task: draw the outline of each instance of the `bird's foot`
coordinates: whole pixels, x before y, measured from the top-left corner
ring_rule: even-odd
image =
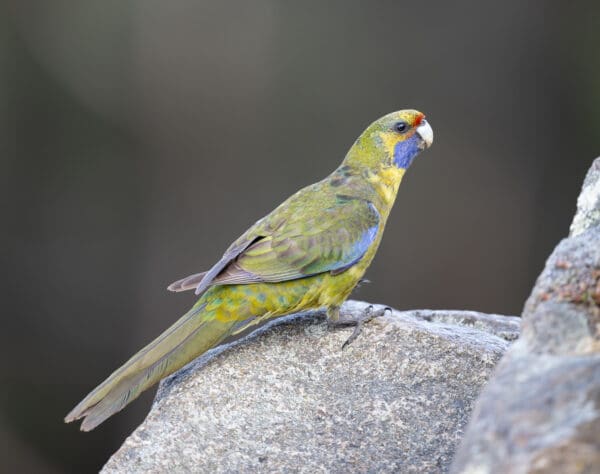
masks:
[[[353,332],[347,340],[343,343],[342,349],[346,348],[349,345],[360,335],[363,329],[364,325],[373,319],[384,315],[388,311],[392,312],[391,307],[384,307],[375,311],[373,305],[369,305],[361,315],[352,318],[336,319],[328,319],[328,324],[330,328],[353,326],[355,327]]]

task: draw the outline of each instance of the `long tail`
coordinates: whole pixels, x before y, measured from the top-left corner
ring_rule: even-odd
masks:
[[[144,391],[159,381],[182,367],[198,356],[217,345],[227,337],[236,322],[222,322],[213,317],[207,317],[205,297],[201,299],[195,306],[162,334],[132,357],[82,400],[65,418],[65,422],[71,422],[84,417],[81,427],[81,431],[90,431],[138,397]]]

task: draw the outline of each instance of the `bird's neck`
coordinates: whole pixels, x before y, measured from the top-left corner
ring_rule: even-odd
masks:
[[[379,212],[387,215],[394,203],[398,190],[406,169],[396,166],[393,157],[396,141],[387,143],[385,134],[378,137],[368,136],[361,136],[350,149],[343,162],[333,175],[344,176],[346,181],[352,186],[353,177],[359,178],[355,182],[360,183],[362,197],[372,202],[377,207]],[[363,186],[366,180],[369,186]]]
[[[403,177],[406,170],[395,166],[382,168],[376,172],[367,172],[367,179],[378,197],[379,207],[389,212],[394,203],[397,193]]]
[[[399,186],[406,170],[393,166],[381,167],[376,170],[363,167],[358,167],[343,163],[328,179],[330,185],[334,188],[337,193],[350,195],[367,200],[373,203],[381,214],[387,216],[394,203]],[[365,182],[369,184],[366,187]]]

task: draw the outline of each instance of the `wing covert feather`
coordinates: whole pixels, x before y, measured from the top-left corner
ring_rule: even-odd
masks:
[[[303,207],[302,203],[294,203],[294,208],[282,213],[281,207],[259,221],[229,247],[221,259],[207,272],[190,276],[168,286],[171,291],[190,290],[196,282],[196,294],[200,294],[212,285],[245,284],[260,282],[277,282],[296,279],[325,272],[341,273],[360,260],[377,238],[380,222],[379,213],[371,202],[361,199],[337,195],[331,205],[323,209],[322,205]]]
[[[329,271],[335,271],[351,265],[360,260],[376,238],[379,227],[379,214],[372,204],[364,200],[352,199],[337,204],[308,219],[292,218],[275,233],[257,241],[239,254],[235,261],[236,272],[224,270],[225,274],[233,274],[242,271],[260,281],[271,282],[290,280]]]

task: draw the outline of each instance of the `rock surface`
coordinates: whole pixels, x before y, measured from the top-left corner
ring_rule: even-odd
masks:
[[[546,266],[525,306],[521,336],[498,365],[496,372],[478,400],[473,416],[452,467],[453,473],[600,473],[600,159],[596,159],[587,177],[578,202],[578,210],[571,227],[571,235],[559,244],[547,262]]]
[[[314,314],[297,317],[262,332],[228,350],[199,359],[163,383],[148,417],[104,467],[103,473],[124,472],[446,472],[475,400],[497,361],[518,334],[520,318],[456,311],[394,312],[369,323],[356,341],[342,352],[341,346],[353,329],[328,330],[323,318]],[[341,310],[346,313],[363,311],[367,303],[349,302]]]
[[[593,163],[586,177],[579,197],[577,201],[577,211],[570,228],[570,235],[575,237],[587,229],[594,227],[600,224],[600,158],[597,158]]]

